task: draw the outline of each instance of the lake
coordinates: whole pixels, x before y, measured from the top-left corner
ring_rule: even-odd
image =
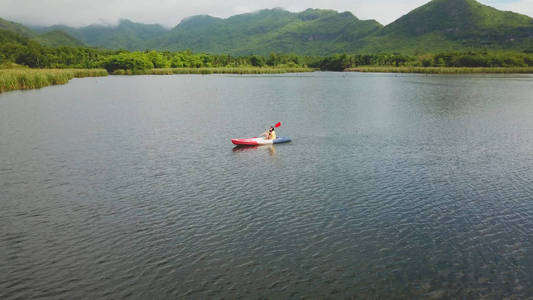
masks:
[[[0,298],[70,299],[173,298],[349,298],[523,298],[533,296],[533,75],[475,75],[461,76],[340,73],[253,75],[110,76],[103,78],[74,79],[66,85],[0,94]],[[282,124],[276,134],[293,138],[290,144],[235,149],[229,139],[256,136],[280,120]]]

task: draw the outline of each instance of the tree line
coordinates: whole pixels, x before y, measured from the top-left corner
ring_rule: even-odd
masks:
[[[401,54],[360,54],[352,55],[342,54],[319,58],[308,65],[323,70],[341,71],[349,68],[353,68],[361,66],[378,66],[401,67],[482,67],[486,68],[505,67],[529,67],[533,66],[533,51],[519,52],[502,52],[470,51],[466,52],[446,52],[434,54],[414,55],[410,56]]]
[[[304,65],[301,57],[290,54],[272,54],[268,57],[255,55],[241,56],[222,55],[199,53],[194,53],[187,51],[174,52],[149,50],[143,51],[109,50],[85,47],[49,47],[13,34],[0,32],[0,64],[14,63],[32,68],[104,68],[111,72],[118,70],[143,70],[157,68],[192,68],[215,67],[276,67],[280,66],[289,67],[299,67]]]
[[[384,66],[399,67],[403,66],[426,67],[522,67],[533,66],[533,51],[517,52],[488,52],[484,51],[452,52],[418,55],[388,54],[340,54],[323,57],[273,53],[266,57],[257,55],[237,56],[215,54],[195,53],[188,51],[173,52],[149,50],[143,51],[109,50],[84,47],[49,47],[21,37],[13,33],[0,31],[0,64],[14,63],[32,68],[104,68],[111,72],[118,70],[143,70],[157,68],[192,68],[215,67],[309,67],[329,71],[340,71],[350,68],[361,66]]]

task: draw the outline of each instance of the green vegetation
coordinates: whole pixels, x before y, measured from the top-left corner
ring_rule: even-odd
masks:
[[[37,69],[39,70],[31,69],[22,69],[18,68],[16,69],[8,69],[0,70],[0,92],[10,91],[11,90],[30,89],[39,88],[51,85],[64,84],[73,78],[91,77],[100,76],[107,76],[108,74],[106,70],[102,69]]]
[[[299,67],[287,68],[289,67],[201,67],[199,68],[161,68],[141,70],[124,70],[120,69],[116,70],[111,74],[116,75],[163,75],[186,74],[200,74],[204,75],[209,74],[278,74],[285,73],[308,72],[315,71],[311,68]]]
[[[135,23],[128,20],[121,20],[117,26],[99,26],[95,25],[79,28],[57,26],[34,28],[37,32],[63,31],[89,45],[111,49],[125,49],[132,51],[151,49],[170,51],[183,51],[189,49],[195,52],[224,53],[240,56],[253,54],[267,55],[271,52],[294,53],[313,55],[326,55],[336,52],[350,51],[357,48],[357,40],[384,27],[374,20],[360,20],[348,12],[341,13],[331,10],[309,9],[298,14],[279,9],[266,9],[257,12],[238,15],[225,19],[201,15],[187,18],[170,30],[157,25]]]
[[[130,51],[148,49],[150,48],[148,41],[162,36],[170,31],[160,25],[135,23],[128,20],[121,20],[117,26],[92,25],[79,28],[75,28],[63,25],[56,25],[48,27],[33,27],[34,31],[41,33],[53,31],[62,31],[90,46],[111,49],[126,49]]]
[[[406,55],[402,54],[340,54],[328,56],[304,56],[292,54],[283,54],[271,53],[267,56],[254,55],[240,56],[205,54],[188,51],[172,52],[168,51],[160,52],[153,50],[131,52],[124,50],[109,50],[81,47],[55,47],[43,45],[25,37],[10,31],[0,30],[0,63],[14,63],[34,68],[104,68],[110,73],[120,72],[133,74],[137,73],[148,74],[153,72],[147,70],[157,69],[202,68],[222,68],[220,72],[249,73],[256,73],[258,68],[265,68],[262,73],[279,72],[305,69],[309,67],[329,71],[339,71],[360,66],[455,67],[528,67],[533,65],[533,51],[527,48],[524,52],[508,51],[485,51],[443,52],[435,54]],[[206,69],[202,71],[181,71],[185,73],[211,72]],[[250,68],[249,71],[236,70]],[[180,71],[171,71],[174,75]]]
[[[345,71],[356,72],[364,72],[387,73],[412,73],[435,74],[477,74],[475,73],[484,74],[496,74],[505,73],[510,74],[533,73],[533,67],[495,67],[491,68],[483,67],[470,68],[466,67],[396,67],[374,66],[349,68]]]
[[[228,55],[211,55],[187,51],[179,52],[169,52],[143,51],[131,52],[123,50],[107,50],[82,47],[54,47],[42,45],[31,39],[10,31],[0,30],[0,92],[18,89],[38,88],[49,85],[67,83],[71,78],[91,76],[103,76],[109,74],[210,74],[214,73],[257,74],[295,72],[307,72],[313,70],[304,66],[302,58],[294,55],[272,54],[268,57],[254,55],[239,57],[235,57]]]
[[[252,54],[267,55],[271,52],[287,53],[291,52],[303,55],[326,55],[338,52],[355,51],[359,46],[359,39],[382,28],[381,24],[373,20],[360,20],[348,12],[340,13],[330,10],[309,9],[300,13],[293,13],[279,9],[269,9],[251,13],[234,16],[227,19],[222,19],[205,16],[196,16],[184,20],[163,37],[152,41],[149,46],[154,49],[177,50],[190,49],[194,51],[203,51],[215,53],[229,53],[235,55],[247,55]]]
[[[101,60],[117,51],[101,50],[82,47],[51,47],[42,45],[34,41],[28,40],[16,36],[15,40],[11,39],[0,44],[0,63],[5,62],[12,62],[34,68],[97,68],[101,67]],[[0,31],[0,40],[2,40],[2,34]]]
[[[16,35],[26,40],[31,40],[45,45],[52,46],[83,46],[84,44],[80,41],[73,37],[62,31],[48,30],[47,32],[40,34],[21,24],[16,23],[5,20],[0,18],[0,36],[5,35],[5,32],[9,32]]]
[[[135,52],[126,52],[122,51],[112,55],[108,55],[97,63],[98,64],[112,73],[118,72],[122,74],[152,74],[160,72],[170,72],[160,70],[173,70],[172,74],[184,73],[185,74],[204,72],[219,73],[241,73],[245,74],[256,73],[275,73],[292,72],[292,70],[303,70],[307,69],[307,65],[301,64],[304,60],[300,57],[293,55],[276,54],[272,53],[268,58],[255,55],[236,57],[225,55],[212,55],[200,53],[193,53],[189,51],[179,52],[159,52],[152,50],[153,51]],[[203,71],[195,70],[193,69],[203,69]],[[156,69],[158,71],[150,71]]]
[[[267,57],[253,55],[236,57],[229,55],[216,55],[200,53],[194,53],[190,51],[172,52],[160,52],[152,50],[131,52],[124,50],[107,50],[83,47],[53,47],[40,44],[35,41],[12,32],[0,30],[0,65],[4,62],[10,62],[34,68],[104,68],[112,73],[118,70],[129,70],[134,71],[167,68],[210,68],[214,67],[235,68],[261,67],[270,68],[281,68],[288,70],[295,68],[306,68],[305,63],[301,56],[287,54],[272,54]]]
[[[338,12],[330,10],[309,9],[298,14],[279,9],[267,9],[252,13],[237,15],[224,19],[204,15],[187,18],[172,29],[168,30],[158,25],[141,24],[123,20],[116,26],[91,26],[80,28],[58,26],[36,29],[41,32],[61,30],[89,45],[113,49],[126,49],[132,51],[148,49],[155,49],[161,51],[183,51],[189,49],[195,52],[224,53],[240,56],[254,54],[266,56],[271,52],[282,53],[295,53],[299,55],[327,56],[337,53],[398,53],[412,55],[453,51],[522,51],[533,48],[533,19],[527,16],[511,12],[500,11],[473,0],[433,0],[384,27],[374,20],[360,20],[349,12]]]
[[[517,70],[523,70],[519,73],[527,72],[533,65],[533,53],[505,52],[444,52],[444,53],[413,56],[397,54],[341,55],[335,55],[318,60],[308,62],[310,67],[314,67],[323,70],[336,71],[340,71],[357,68],[357,70],[364,70],[359,67],[372,67],[373,70],[395,70],[398,72],[409,72],[410,69],[414,72],[434,72],[437,70],[449,68],[463,68],[462,71],[468,71],[464,68],[486,68],[478,71],[483,73],[493,71],[501,74],[501,69],[508,68],[514,68]],[[462,70],[460,69],[454,71],[450,70],[451,73]]]
[[[80,41],[65,33],[61,31],[51,31],[38,36],[32,39],[37,42],[44,45],[55,47],[64,46],[81,47],[85,45]]]
[[[483,5],[473,0],[434,0],[414,10],[385,27],[377,33],[363,38],[364,51],[371,53],[396,51],[404,54],[431,53],[449,51],[467,51],[475,49],[496,50],[510,50],[521,51],[533,46],[533,19],[527,16],[511,12],[500,11],[491,7]]]
[[[80,28],[75,28],[62,25],[56,25],[49,27],[36,27],[32,28],[37,32],[42,33],[53,31],[62,31],[90,46],[111,49],[126,49],[131,51],[138,50],[142,50],[150,48],[148,41],[160,37],[170,31],[160,25],[135,23],[128,20],[120,20],[119,24],[116,26],[92,25]]]
[[[5,20],[0,18],[0,30],[2,30],[12,32],[16,34],[28,37],[34,35],[34,33],[28,28],[21,24]]]

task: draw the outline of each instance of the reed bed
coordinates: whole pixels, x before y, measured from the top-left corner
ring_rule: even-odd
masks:
[[[13,90],[17,90],[41,88],[47,86],[60,84],[64,84],[73,78],[107,76],[108,74],[105,69],[6,69],[4,70],[0,70],[0,93]]]
[[[277,68],[255,67],[242,67],[244,68],[236,67],[235,68],[229,67],[214,67],[210,68],[161,68],[157,69],[135,70],[117,70],[112,73],[114,75],[163,75],[186,74],[200,74],[204,75],[211,74],[275,74],[286,73],[309,72],[315,71],[311,68],[298,67],[294,68]]]
[[[389,73],[412,73],[435,74],[511,74],[518,74],[533,73],[533,67],[493,67],[495,68],[487,67],[474,67],[470,68],[466,67],[389,67],[369,66],[363,67],[349,68],[344,71],[351,72],[366,72]]]

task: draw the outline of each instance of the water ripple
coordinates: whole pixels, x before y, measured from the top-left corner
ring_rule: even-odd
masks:
[[[341,79],[331,73],[302,76],[256,77],[244,87],[242,77],[206,76],[114,77],[99,81],[97,94],[88,93],[94,80],[80,80],[56,89],[0,95],[0,117],[18,128],[0,128],[0,137],[2,152],[0,159],[0,266],[0,299],[38,298],[45,299],[70,298],[367,298],[525,298],[533,296],[532,255],[533,213],[532,196],[532,104],[528,96],[531,77],[502,81],[490,77],[347,75]],[[228,136],[241,136],[278,118],[285,120],[281,131],[294,137],[292,144],[235,151],[228,142]],[[257,117],[257,111],[268,113],[268,121]]]

